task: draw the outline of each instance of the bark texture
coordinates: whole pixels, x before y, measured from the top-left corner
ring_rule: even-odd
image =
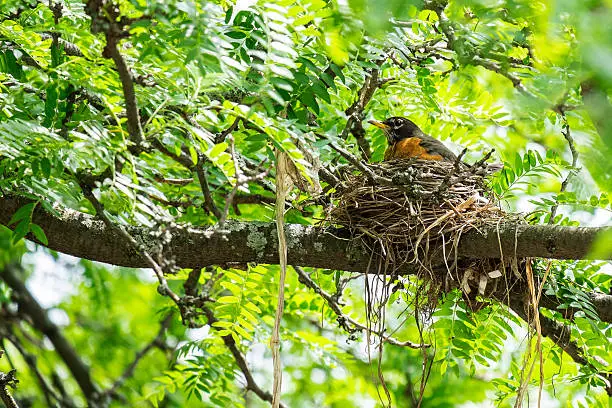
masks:
[[[476,258],[495,258],[503,256],[534,257],[558,259],[588,259],[589,251],[598,234],[610,229],[610,227],[594,228],[539,225],[535,226],[506,223],[501,225],[468,232],[462,236],[458,251],[459,257]],[[202,267],[215,264],[224,265],[235,263],[257,262],[273,264],[278,263],[277,236],[275,223],[227,222],[222,232],[211,228],[184,228],[175,232],[167,249],[180,267]],[[52,215],[37,206],[33,216],[33,222],[41,226],[47,235],[49,248],[73,256],[126,267],[149,267],[139,254],[125,245],[123,240],[93,216],[71,210],[58,210],[58,215]],[[351,240],[348,231],[293,224],[288,224],[286,228],[289,264],[367,273],[370,256],[358,244]],[[0,224],[6,225],[15,211],[29,202],[24,198],[6,197],[0,199]],[[128,232],[152,251],[158,243],[147,228],[129,227]],[[441,251],[437,251],[439,263],[443,263]],[[412,272],[407,264],[405,273]],[[435,251],[432,262],[437,263]]]

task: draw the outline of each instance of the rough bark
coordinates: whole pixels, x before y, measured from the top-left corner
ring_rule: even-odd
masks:
[[[535,226],[508,223],[468,232],[462,236],[458,251],[459,257],[480,258],[495,258],[500,256],[500,247],[504,256],[537,257],[559,259],[584,259],[588,257],[591,245],[598,234],[611,228],[566,227],[542,225]],[[168,248],[178,265],[182,267],[203,267],[209,265],[254,262],[278,264],[277,236],[274,223],[232,222],[226,224],[224,233],[211,228],[187,228],[176,231]],[[41,226],[47,235],[49,248],[78,257],[126,267],[148,267],[139,254],[130,248],[100,221],[90,215],[71,210],[59,210],[59,216],[51,215],[38,206],[33,214],[33,222]],[[347,231],[293,224],[289,224],[286,229],[288,241],[288,256],[290,264],[322,268],[362,272],[366,272],[371,255],[363,251],[350,237]],[[29,201],[23,198],[5,197],[0,199],[0,224],[6,225],[15,211]],[[130,227],[128,232],[152,251],[157,244],[147,228]],[[404,273],[411,273],[409,264]],[[443,262],[440,253],[438,259]]]

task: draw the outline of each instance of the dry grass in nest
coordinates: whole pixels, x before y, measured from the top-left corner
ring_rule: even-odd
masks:
[[[516,261],[503,262],[499,259],[473,260],[457,259],[453,253],[463,233],[487,225],[496,225],[508,215],[498,208],[492,194],[487,187],[484,178],[486,164],[479,164],[471,168],[460,163],[418,160],[397,160],[367,166],[372,173],[348,176],[336,206],[329,211],[327,220],[349,229],[374,256],[377,272],[394,277],[410,263],[419,276],[428,280],[428,286],[432,292],[459,287],[473,306],[477,294],[486,296],[503,295],[492,291],[507,291],[507,282],[499,286],[495,280],[507,275],[504,271],[511,270]],[[443,265],[439,264],[441,254],[446,260]]]

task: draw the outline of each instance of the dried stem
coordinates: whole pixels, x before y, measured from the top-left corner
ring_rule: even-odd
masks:
[[[260,398],[265,401],[272,403],[273,398],[271,393],[268,392],[261,389],[254,379],[245,358],[240,351],[234,339],[231,335],[221,336],[225,345],[230,351],[236,362],[239,369],[245,377],[246,383],[246,389],[253,392]],[[219,322],[210,308],[203,306],[202,310],[206,316],[210,327],[218,331],[220,328],[216,327],[214,323]],[[280,407],[286,407],[281,402]]]

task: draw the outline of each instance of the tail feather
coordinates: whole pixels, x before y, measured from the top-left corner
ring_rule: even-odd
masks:
[[[504,164],[502,163],[491,163],[486,166],[486,174],[492,174],[502,170],[504,168]]]

